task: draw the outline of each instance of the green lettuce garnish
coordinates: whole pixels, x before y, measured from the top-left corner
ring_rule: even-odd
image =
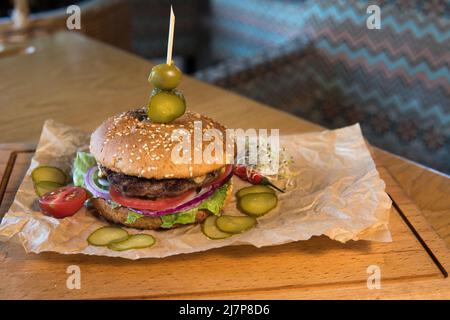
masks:
[[[197,210],[201,209],[205,209],[209,211],[215,215],[219,215],[222,208],[223,208],[224,202],[225,201],[230,184],[228,183],[218,189],[212,196],[208,198],[200,204],[197,208]]]
[[[162,223],[161,226],[163,228],[170,228],[175,224],[189,224],[195,222],[196,212],[197,214],[198,208],[199,207],[197,207],[178,213],[161,216]]]
[[[108,204],[110,205],[112,209],[116,209],[117,208],[122,206],[116,202],[112,200],[107,200]]]
[[[73,170],[72,174],[73,180],[75,186],[85,187],[84,180],[88,170],[93,166],[97,164],[95,159],[90,153],[78,151],[76,155],[73,165]]]
[[[223,207],[227,192],[230,185],[226,184],[221,187],[210,197],[205,200],[196,207],[189,209],[185,211],[174,214],[169,215],[161,216],[162,223],[161,228],[171,228],[175,224],[189,224],[195,222],[195,218],[198,210],[204,209],[209,211],[215,215],[219,215],[220,211]]]
[[[128,213],[126,221],[125,220],[124,224],[131,224],[135,222],[140,218],[144,216],[140,214],[132,211],[130,210],[128,210]]]

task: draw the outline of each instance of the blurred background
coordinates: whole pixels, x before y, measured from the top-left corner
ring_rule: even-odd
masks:
[[[156,62],[165,59],[170,4],[173,5],[176,17],[174,51],[177,64],[187,73],[197,78],[226,88],[279,109],[330,128],[335,128],[359,122],[368,140],[374,145],[445,173],[450,174],[450,0],[400,0],[396,1],[332,0],[98,0],[75,1],[60,0],[0,0],[0,41],[10,41],[22,37],[33,37],[66,29],[66,8],[72,4],[80,5],[82,14],[82,28],[79,32]],[[373,30],[366,28],[367,8],[372,3],[381,7],[381,29]]]

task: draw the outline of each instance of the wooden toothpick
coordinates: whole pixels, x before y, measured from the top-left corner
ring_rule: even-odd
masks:
[[[174,15],[172,6],[171,5],[170,16],[169,33],[168,38],[167,57],[166,62],[169,66],[172,62],[172,58],[173,44],[174,31],[175,19],[175,15]]]

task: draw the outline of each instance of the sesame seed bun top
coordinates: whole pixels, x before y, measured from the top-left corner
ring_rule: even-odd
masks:
[[[167,124],[155,123],[148,119],[144,108],[121,113],[106,120],[92,134],[90,144],[90,150],[99,164],[117,172],[139,177],[160,179],[169,178],[188,178],[201,176],[218,169],[226,165],[225,127],[210,118],[194,112],[188,111],[182,116]],[[202,134],[208,129],[216,129],[222,133],[222,138],[223,156],[215,159],[214,163],[208,163],[204,160],[199,163],[194,163],[194,148],[200,149],[200,143],[194,145],[194,125],[195,121],[201,121]],[[172,133],[178,129],[183,129],[190,134],[191,163],[175,163],[172,159],[172,151],[175,146],[180,146],[181,142],[172,137]],[[212,142],[202,140],[201,144],[203,152]]]

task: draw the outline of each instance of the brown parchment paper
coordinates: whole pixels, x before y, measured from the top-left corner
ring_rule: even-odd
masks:
[[[57,219],[42,214],[37,205],[37,200],[30,174],[34,167],[45,164],[59,167],[71,174],[71,165],[76,152],[88,150],[89,134],[62,124],[49,120],[45,122],[36,153],[11,207],[4,217],[0,226],[0,241],[19,241],[27,252],[37,252],[52,251],[64,254],[81,254],[110,256],[134,259],[155,257],[160,258],[178,254],[196,252],[231,245],[251,244],[257,247],[276,245],[294,241],[307,240],[313,236],[325,235],[332,239],[342,242],[353,240],[391,241],[388,223],[391,202],[384,190],[385,184],[380,178],[363,138],[359,125],[355,125],[336,130],[281,137],[281,144],[294,159],[293,170],[299,173],[289,182],[288,191],[284,194],[278,193],[279,201],[277,208],[259,219],[256,227],[242,234],[233,236],[224,240],[211,240],[203,235],[199,225],[182,227],[173,230],[157,231],[142,231],[127,229],[129,233],[150,233],[158,240],[152,248],[116,252],[103,247],[89,246],[86,240],[90,233],[108,223],[95,217],[84,208],[72,217]],[[234,200],[225,209],[226,214],[239,214]],[[233,178],[234,192],[246,184],[237,178]]]

